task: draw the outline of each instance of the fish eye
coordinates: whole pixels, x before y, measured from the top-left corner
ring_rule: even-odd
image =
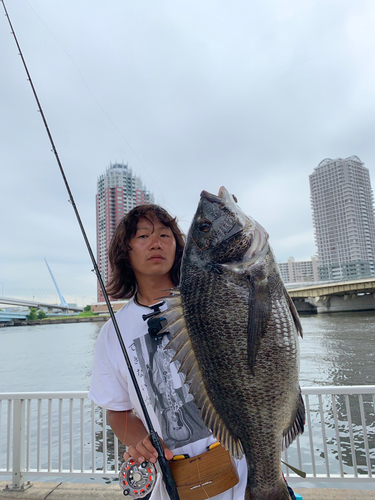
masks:
[[[207,220],[204,220],[200,222],[199,226],[199,230],[203,232],[207,232],[211,229],[212,225],[211,221]]]

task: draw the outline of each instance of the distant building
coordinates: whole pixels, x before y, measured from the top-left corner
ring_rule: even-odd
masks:
[[[286,263],[278,263],[278,264],[283,281],[286,283],[309,282],[318,281],[318,276],[317,257],[313,256],[310,261],[297,261],[292,257],[288,258]]]
[[[110,165],[104,174],[99,177],[97,183],[96,208],[97,242],[97,262],[103,280],[105,284],[108,282],[111,272],[108,257],[108,248],[116,227],[123,216],[131,210],[135,206],[146,203],[154,203],[154,197],[145,187],[142,182],[141,178],[133,174],[131,168],[126,164],[115,163]],[[98,285],[97,296],[98,302],[103,302],[104,298]]]
[[[319,261],[318,271],[320,280],[354,279],[374,275],[375,267],[375,230],[373,196],[368,169],[356,155],[345,159],[326,159],[319,163],[310,176],[310,186],[314,228]]]

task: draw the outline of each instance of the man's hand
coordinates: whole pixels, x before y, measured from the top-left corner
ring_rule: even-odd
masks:
[[[146,460],[152,463],[156,463],[158,457],[158,453],[152,444],[146,429],[141,421],[132,410],[126,411],[119,411],[107,410],[107,415],[108,421],[112,429],[120,441],[128,447],[128,451],[124,453],[124,460],[127,461],[131,457],[140,464]],[[173,457],[173,452],[166,447],[165,443],[161,440],[162,445],[164,450],[165,458],[170,461]]]
[[[151,442],[149,435],[148,435],[143,439],[135,446],[131,445],[128,447],[128,451],[124,453],[124,459],[126,462],[129,458],[133,458],[136,461],[141,464],[146,460],[152,463],[156,463],[158,456],[158,454]],[[161,440],[164,451],[165,458],[170,461],[173,457],[173,452],[166,447],[165,443]]]

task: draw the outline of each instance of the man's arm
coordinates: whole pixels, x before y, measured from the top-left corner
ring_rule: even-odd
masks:
[[[148,433],[141,421],[132,410],[126,411],[119,411],[107,410],[107,419],[113,431],[119,440],[129,448],[124,454],[124,460],[127,460],[131,457],[139,463],[143,462],[146,460],[152,463],[155,463],[158,455],[150,440]],[[173,456],[173,452],[166,448],[164,443],[162,441],[166,459],[171,460]]]
[[[128,447],[132,445],[136,445],[140,440],[145,438],[148,434],[142,422],[135,414],[133,410],[125,411],[119,411],[107,410],[107,420],[113,431],[119,440]]]

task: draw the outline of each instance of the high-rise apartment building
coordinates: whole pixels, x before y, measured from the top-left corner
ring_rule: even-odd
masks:
[[[278,263],[279,270],[282,278],[285,283],[309,282],[318,281],[317,258],[316,256],[312,256],[311,260],[305,261],[295,261],[294,257],[289,257],[286,263]]]
[[[123,216],[136,206],[145,203],[154,203],[154,197],[144,186],[140,177],[133,174],[131,168],[126,164],[115,163],[110,165],[104,174],[99,177],[97,183],[96,208],[97,240],[97,262],[104,283],[108,282],[111,272],[108,257],[108,248],[116,227]],[[103,302],[104,298],[99,286],[97,294],[98,302]]]
[[[345,159],[326,159],[321,161],[310,176],[311,203],[313,212],[313,222],[315,230],[315,238],[318,251],[318,271],[320,280],[354,279],[374,275],[375,267],[375,230],[373,196],[368,169],[356,155]]]

